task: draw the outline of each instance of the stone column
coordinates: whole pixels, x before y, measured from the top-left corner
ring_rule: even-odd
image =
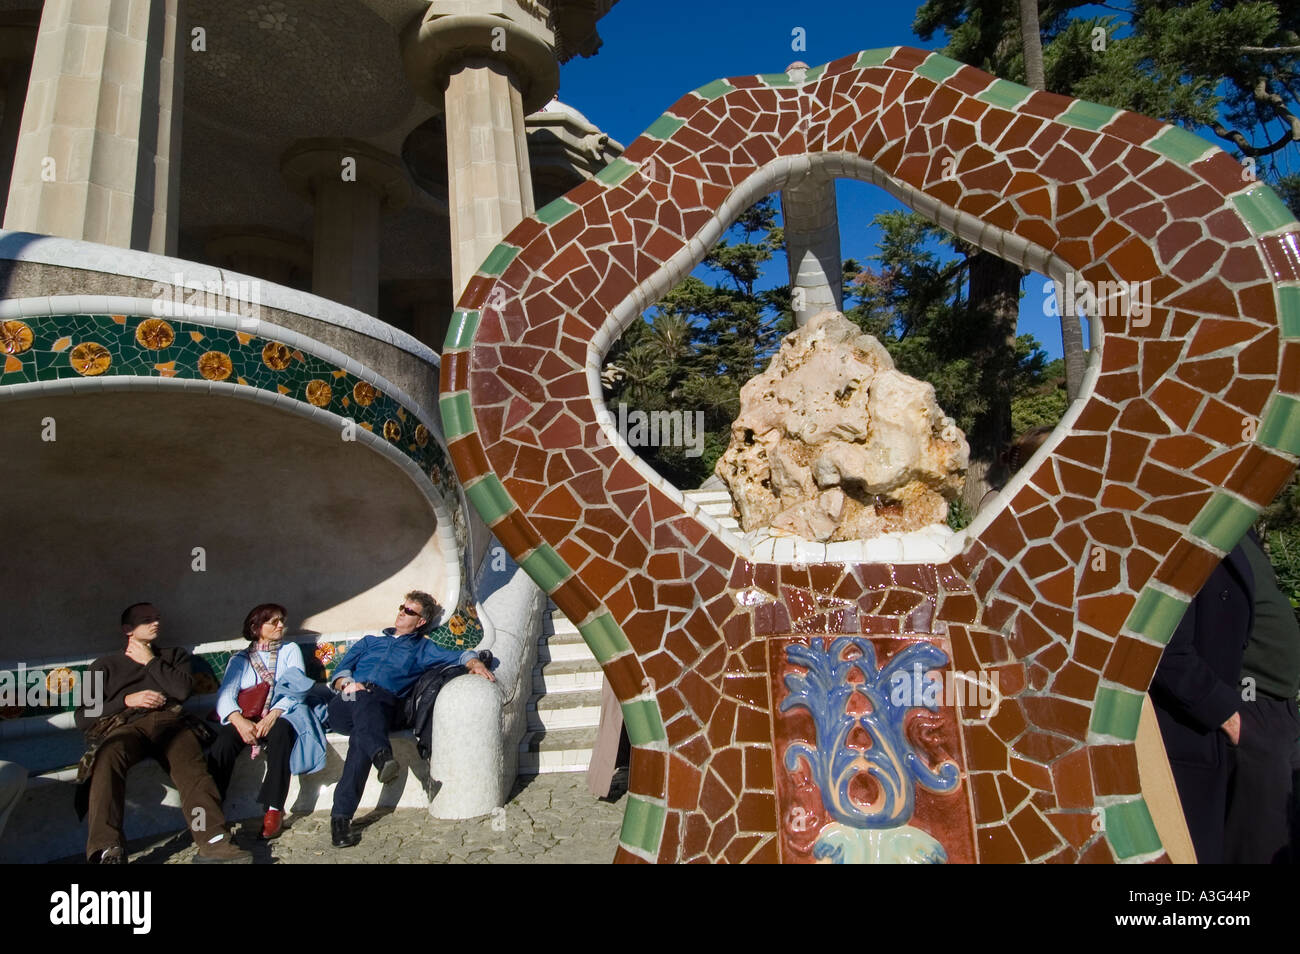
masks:
[[[350,306],[371,315],[378,315],[380,221],[381,210],[402,208],[410,198],[410,184],[400,160],[361,142],[342,139],[333,140],[315,139],[295,144],[281,159],[281,170],[291,186],[314,202],[314,227],[312,281],[312,292]]]
[[[781,196],[795,324],[802,328],[812,316],[826,310],[842,310],[842,263],[834,180],[817,174],[810,174],[797,184],[786,186]]]
[[[554,52],[555,35],[539,13],[527,13],[522,5],[505,4],[502,14],[489,16],[457,12],[463,5],[437,1],[404,32],[403,55],[407,73],[418,93],[446,111],[453,286],[457,297],[491,250],[523,217],[534,211],[524,117],[549,101],[558,88],[558,66]]]
[[[46,0],[38,32],[4,224],[6,228],[87,240],[167,254],[176,251],[183,60],[181,0]]]

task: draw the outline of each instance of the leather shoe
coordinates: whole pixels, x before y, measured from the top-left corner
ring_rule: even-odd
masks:
[[[92,859],[92,863],[103,865],[108,864],[127,864],[125,852],[121,846],[113,846],[106,849],[96,852]]]
[[[393,781],[398,775],[400,768],[392,753],[391,749],[384,749],[374,755],[373,763],[377,771],[378,781],[382,784],[387,784]]]
[[[194,859],[195,863],[241,863],[248,864],[252,863],[252,856],[250,852],[239,848],[227,833],[220,840],[203,844],[199,846],[197,854]]]
[[[333,847],[338,848],[351,847],[357,845],[361,839],[359,834],[352,831],[350,818],[342,816],[331,816],[331,835]]]
[[[278,809],[268,809],[265,815],[260,836],[262,840],[270,840],[278,837],[282,830],[283,812]]]

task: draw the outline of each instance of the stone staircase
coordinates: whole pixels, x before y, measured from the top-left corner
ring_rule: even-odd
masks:
[[[533,698],[528,707],[528,731],[520,744],[518,773],[525,776],[561,772],[585,772],[589,766],[599,722],[602,676],[600,667],[575,626],[552,604],[548,604],[549,617],[544,618],[538,649],[538,661],[533,673]],[[685,493],[724,527],[739,535],[741,531],[731,513],[731,499],[726,491],[697,491]]]

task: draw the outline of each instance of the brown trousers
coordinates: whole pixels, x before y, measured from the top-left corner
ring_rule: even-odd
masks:
[[[104,849],[125,844],[122,831],[126,776],[132,766],[147,758],[155,758],[168,773],[179,791],[187,825],[196,844],[201,846],[226,828],[216,784],[211,777],[198,740],[178,712],[157,711],[143,716],[115,731],[103,742],[96,755],[89,788],[87,858]]]

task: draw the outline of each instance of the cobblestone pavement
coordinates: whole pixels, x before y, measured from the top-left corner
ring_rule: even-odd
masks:
[[[620,786],[611,800],[595,800],[587,790],[585,773],[559,773],[520,779],[505,808],[495,816],[456,821],[433,819],[422,809],[363,811],[353,822],[363,838],[357,847],[336,850],[330,843],[328,811],[289,818],[282,836],[268,844],[255,840],[261,817],[236,824],[236,841],[253,852],[255,863],[363,864],[368,863],[558,863],[610,863],[616,850],[626,797]],[[197,850],[187,836],[177,835],[129,846],[132,864],[191,863]]]

